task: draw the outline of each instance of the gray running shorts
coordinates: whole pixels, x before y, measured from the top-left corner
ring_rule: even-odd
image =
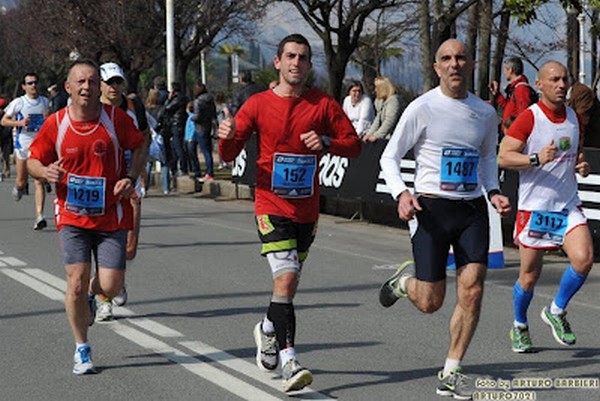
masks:
[[[105,232],[80,228],[67,225],[60,230],[59,235],[60,242],[64,257],[64,261],[66,265],[78,263],[91,263],[92,253],[96,258],[98,267],[123,270],[126,266],[126,249],[127,231],[121,230],[110,232]]]

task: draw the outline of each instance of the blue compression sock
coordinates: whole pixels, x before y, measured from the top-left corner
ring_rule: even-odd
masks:
[[[582,286],[586,280],[586,276],[576,272],[570,264],[563,274],[560,282],[559,289],[554,301],[557,306],[562,309],[566,309],[567,305],[571,299],[575,294]]]
[[[534,294],[533,290],[529,291],[525,291],[520,285],[518,281],[516,281],[513,290],[513,306],[515,318],[515,321],[519,323],[527,324],[527,311]]]

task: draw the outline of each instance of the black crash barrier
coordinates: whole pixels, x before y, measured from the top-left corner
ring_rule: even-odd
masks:
[[[389,194],[389,189],[381,175],[379,159],[387,143],[384,139],[375,142],[363,144],[363,150],[358,158],[352,159],[326,154],[321,158],[319,176],[322,212],[346,217],[352,219],[358,218],[381,224],[396,226],[406,226],[397,218],[396,203]],[[591,174],[585,178],[578,176],[579,193],[594,241],[594,251],[595,259],[600,260],[600,149],[586,149],[584,151],[591,168]],[[254,134],[235,162],[232,174],[232,182],[253,187],[255,183],[255,176],[257,151],[256,146],[256,138]],[[505,245],[512,245],[512,235],[516,212],[518,180],[518,171],[503,171],[500,176],[502,190],[511,200],[513,211],[507,218],[502,219],[503,240]],[[401,167],[404,180],[409,188],[413,185],[415,164],[412,153],[402,160]]]

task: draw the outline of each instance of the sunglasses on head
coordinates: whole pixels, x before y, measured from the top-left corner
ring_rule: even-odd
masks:
[[[29,86],[36,85],[38,84],[38,81],[28,81],[24,83]]]

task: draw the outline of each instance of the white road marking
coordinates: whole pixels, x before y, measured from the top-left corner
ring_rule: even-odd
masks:
[[[30,288],[39,293],[53,300],[64,302],[64,293],[36,279],[29,275],[17,270],[13,269],[6,268],[2,268],[0,271],[6,275]]]
[[[4,263],[6,265],[17,267],[24,266],[28,265],[26,263],[16,258],[12,257],[0,257],[0,262]]]
[[[114,313],[115,317],[119,318],[121,316],[127,318],[128,322],[141,328],[147,331],[163,338],[167,338],[184,337],[183,334],[169,327],[147,318],[135,318],[136,314],[131,310],[123,307],[119,307],[114,309]]]
[[[217,385],[247,401],[278,401],[282,400],[258,388],[197,358],[191,356],[167,344],[152,336],[125,324],[126,322],[140,327],[154,335],[164,337],[185,337],[181,333],[157,322],[144,318],[136,319],[134,311],[119,306],[116,311],[116,316],[122,316],[124,322],[114,321],[103,326],[112,330],[123,337],[166,358],[198,376]],[[20,270],[0,266],[0,272],[50,299],[64,303],[64,292],[66,288],[66,281],[38,268],[28,268]],[[236,357],[216,348],[210,347],[213,354],[225,354],[232,358],[237,359]],[[302,398],[324,400],[329,398],[313,398],[313,394],[320,393],[305,393]],[[256,370],[254,366],[239,359],[240,364],[245,364]],[[277,390],[281,391],[278,386]]]
[[[179,344],[193,351],[199,355],[217,362],[233,370],[241,373],[248,377],[274,389],[278,391],[282,391],[282,385],[280,376],[274,373],[263,372],[258,369],[255,364],[246,361],[226,352],[199,341],[184,341]],[[333,399],[321,393],[315,391],[307,387],[301,391],[293,394],[298,394],[300,399],[321,400],[333,400]]]
[[[279,401],[281,400],[235,377],[181,351],[142,332],[118,322],[112,322],[108,327],[120,335],[144,348],[159,354],[173,362],[178,364],[189,371],[215,384],[245,400],[252,401]]]
[[[131,323],[140,327],[149,332],[164,338],[184,337],[184,335],[177,331],[150,319],[141,318],[139,319],[130,319]],[[39,268],[28,268],[23,270],[23,272],[55,288],[60,290],[64,293],[66,290],[67,284],[65,280],[57,277]],[[133,311],[123,307],[115,308],[115,316],[132,317],[136,315]]]
[[[22,271],[39,280],[44,282],[49,285],[66,293],[67,284],[65,280],[43,270],[38,268],[27,268]]]

